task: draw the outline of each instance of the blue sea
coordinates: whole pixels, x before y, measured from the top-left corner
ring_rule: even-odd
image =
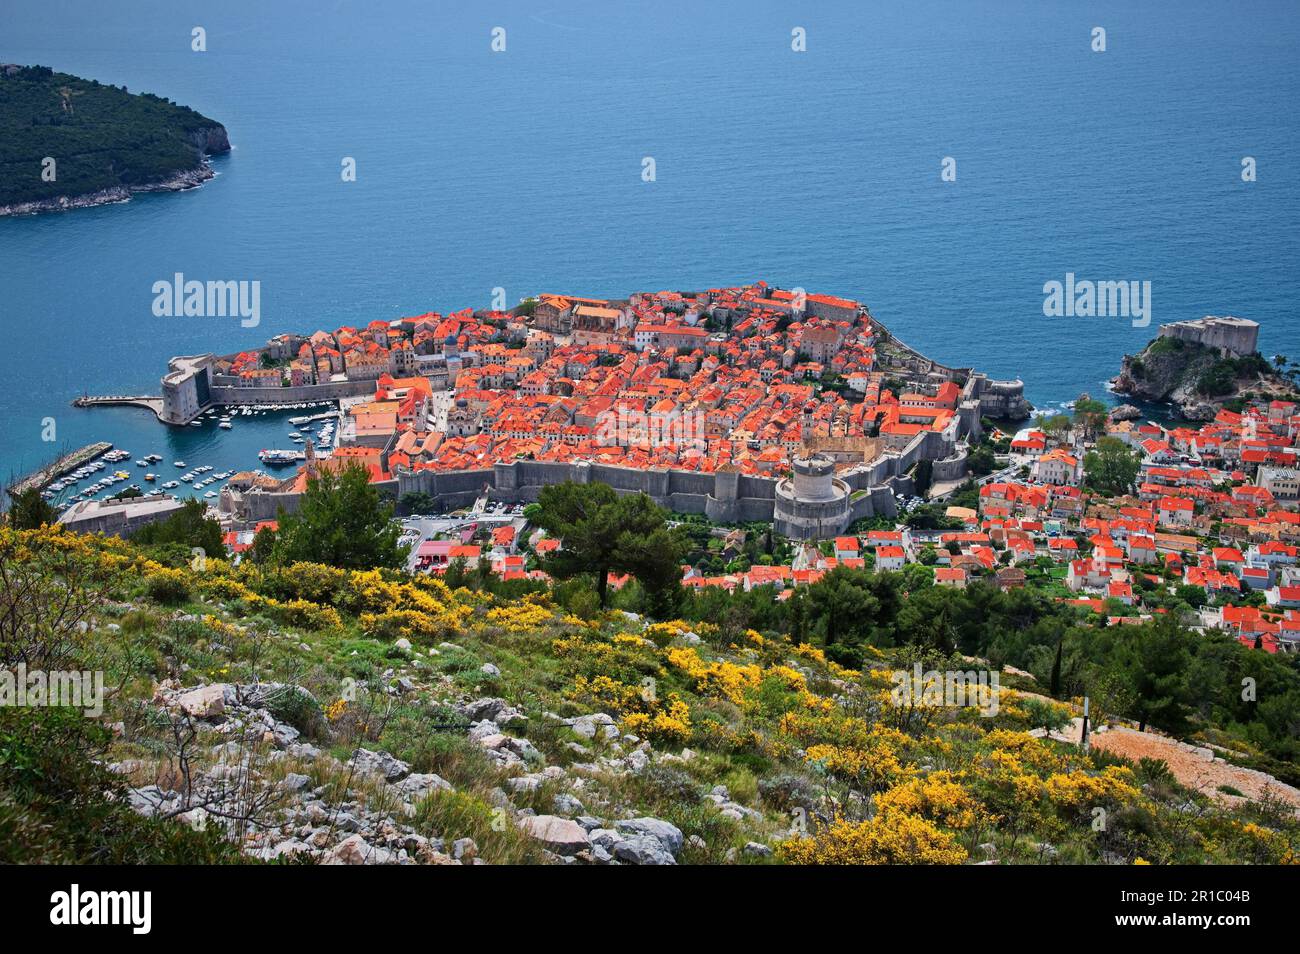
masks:
[[[174,0],[5,0],[0,7],[0,62],[36,63],[186,103],[227,126],[235,150],[213,162],[219,176],[199,189],[71,213],[0,219],[0,474],[26,471],[64,449],[103,438],[132,452],[224,468],[255,466],[257,448],[287,445],[284,419],[167,430],[144,411],[70,408],[79,393],[155,392],[169,355],[254,347],[273,335],[490,303],[497,286],[512,301],[545,290],[603,296],[764,280],[862,299],[901,338],[939,360],[1025,380],[1028,397],[1042,408],[1103,391],[1124,353],[1140,349],[1161,322],[1228,313],[1261,321],[1261,351],[1300,359],[1300,193],[1299,189],[1300,6],[1290,0],[922,0],[801,4],[733,0],[441,3],[428,0],[229,0],[220,4]],[[262,324],[244,329],[235,318],[155,318],[151,285],[178,272],[195,279],[260,281]],[[1151,281],[1152,326],[1136,329],[1127,318],[1044,318],[1044,282],[1079,279]],[[357,181],[341,181],[343,157],[356,160]],[[1258,181],[1242,182],[1241,162],[1254,157]],[[206,30],[206,52],[191,50],[193,28]],[[493,28],[505,29],[505,52],[491,50]],[[944,157],[956,159],[956,181],[941,178]],[[1094,27],[1106,30],[1106,51],[1092,50]],[[794,28],[804,29],[807,51],[791,50]],[[642,181],[644,158],[654,158],[655,181]]]

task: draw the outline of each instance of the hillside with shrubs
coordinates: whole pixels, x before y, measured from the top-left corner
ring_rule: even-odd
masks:
[[[816,645],[774,632],[679,620],[653,622],[623,610],[568,610],[552,591],[505,595],[390,570],[345,570],[313,563],[235,566],[220,559],[169,560],[135,543],[43,529],[0,529],[0,654],[6,669],[103,671],[105,711],[94,719],[68,708],[0,707],[0,860],[11,862],[772,864],[1273,863],[1295,861],[1300,834],[1293,806],[1272,798],[1224,799],[1183,787],[1161,761],[1129,761],[1049,736],[1079,714],[1075,702],[1047,700],[1006,673],[994,713],[917,698],[898,705],[894,671],[978,669],[976,661],[916,647],[862,649],[858,668],[841,666]]]

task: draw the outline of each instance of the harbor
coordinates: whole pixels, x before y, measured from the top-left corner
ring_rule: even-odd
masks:
[[[97,442],[63,455],[46,467],[20,479],[7,489],[8,494],[18,494],[34,487],[43,488],[110,450],[113,445],[107,442]]]
[[[308,442],[318,457],[330,457],[337,442],[339,408],[332,402],[302,402],[271,406],[210,408],[186,426],[167,427],[129,407],[96,405],[96,432],[105,438],[64,456],[15,483],[11,492],[38,486],[44,499],[61,511],[83,501],[129,497],[198,499],[214,507],[224,484],[237,474],[254,472],[286,477],[305,458]]]

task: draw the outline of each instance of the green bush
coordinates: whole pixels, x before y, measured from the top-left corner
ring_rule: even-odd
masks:
[[[151,601],[165,605],[174,605],[183,603],[189,599],[191,594],[184,574],[179,571],[165,570],[154,573],[145,578],[145,594]]]
[[[305,735],[311,737],[319,737],[324,726],[324,717],[320,706],[310,694],[296,686],[285,686],[273,692],[267,702],[266,710],[279,721],[289,724]]]
[[[77,710],[62,708],[6,708],[0,709],[0,864],[70,863],[75,864],[228,864],[246,861],[235,845],[224,840],[217,825],[201,833],[176,820],[149,819],[134,812],[126,798],[125,782],[98,762],[110,737],[107,728]]]

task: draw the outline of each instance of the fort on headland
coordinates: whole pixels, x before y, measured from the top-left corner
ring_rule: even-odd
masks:
[[[1160,325],[1158,337],[1169,337],[1218,349],[1227,356],[1240,357],[1253,354],[1257,350],[1259,324],[1252,320],[1229,316],[1207,316],[1202,318]]]
[[[313,471],[350,462],[366,466],[374,483],[397,498],[419,492],[450,511],[485,496],[513,505],[536,500],[543,486],[561,481],[606,482],[620,492],[644,492],[662,506],[722,523],[772,521],[779,532],[799,540],[834,536],[861,517],[895,514],[895,496],[915,493],[918,464],[926,461],[932,482],[960,481],[967,473],[967,450],[982,435],[982,418],[1023,419],[1029,412],[1020,381],[995,381],[971,369],[944,366],[901,343],[857,301],[758,283],[704,291],[641,293],[614,300],[555,294],[526,299],[514,309],[434,313],[305,335],[279,335],[261,349],[229,355],[202,354],[172,358],[163,381],[157,416],[167,424],[184,425],[211,408],[339,400],[344,414],[337,448],[284,479],[251,474],[229,481],[218,504],[229,521],[246,527],[294,509]]]

